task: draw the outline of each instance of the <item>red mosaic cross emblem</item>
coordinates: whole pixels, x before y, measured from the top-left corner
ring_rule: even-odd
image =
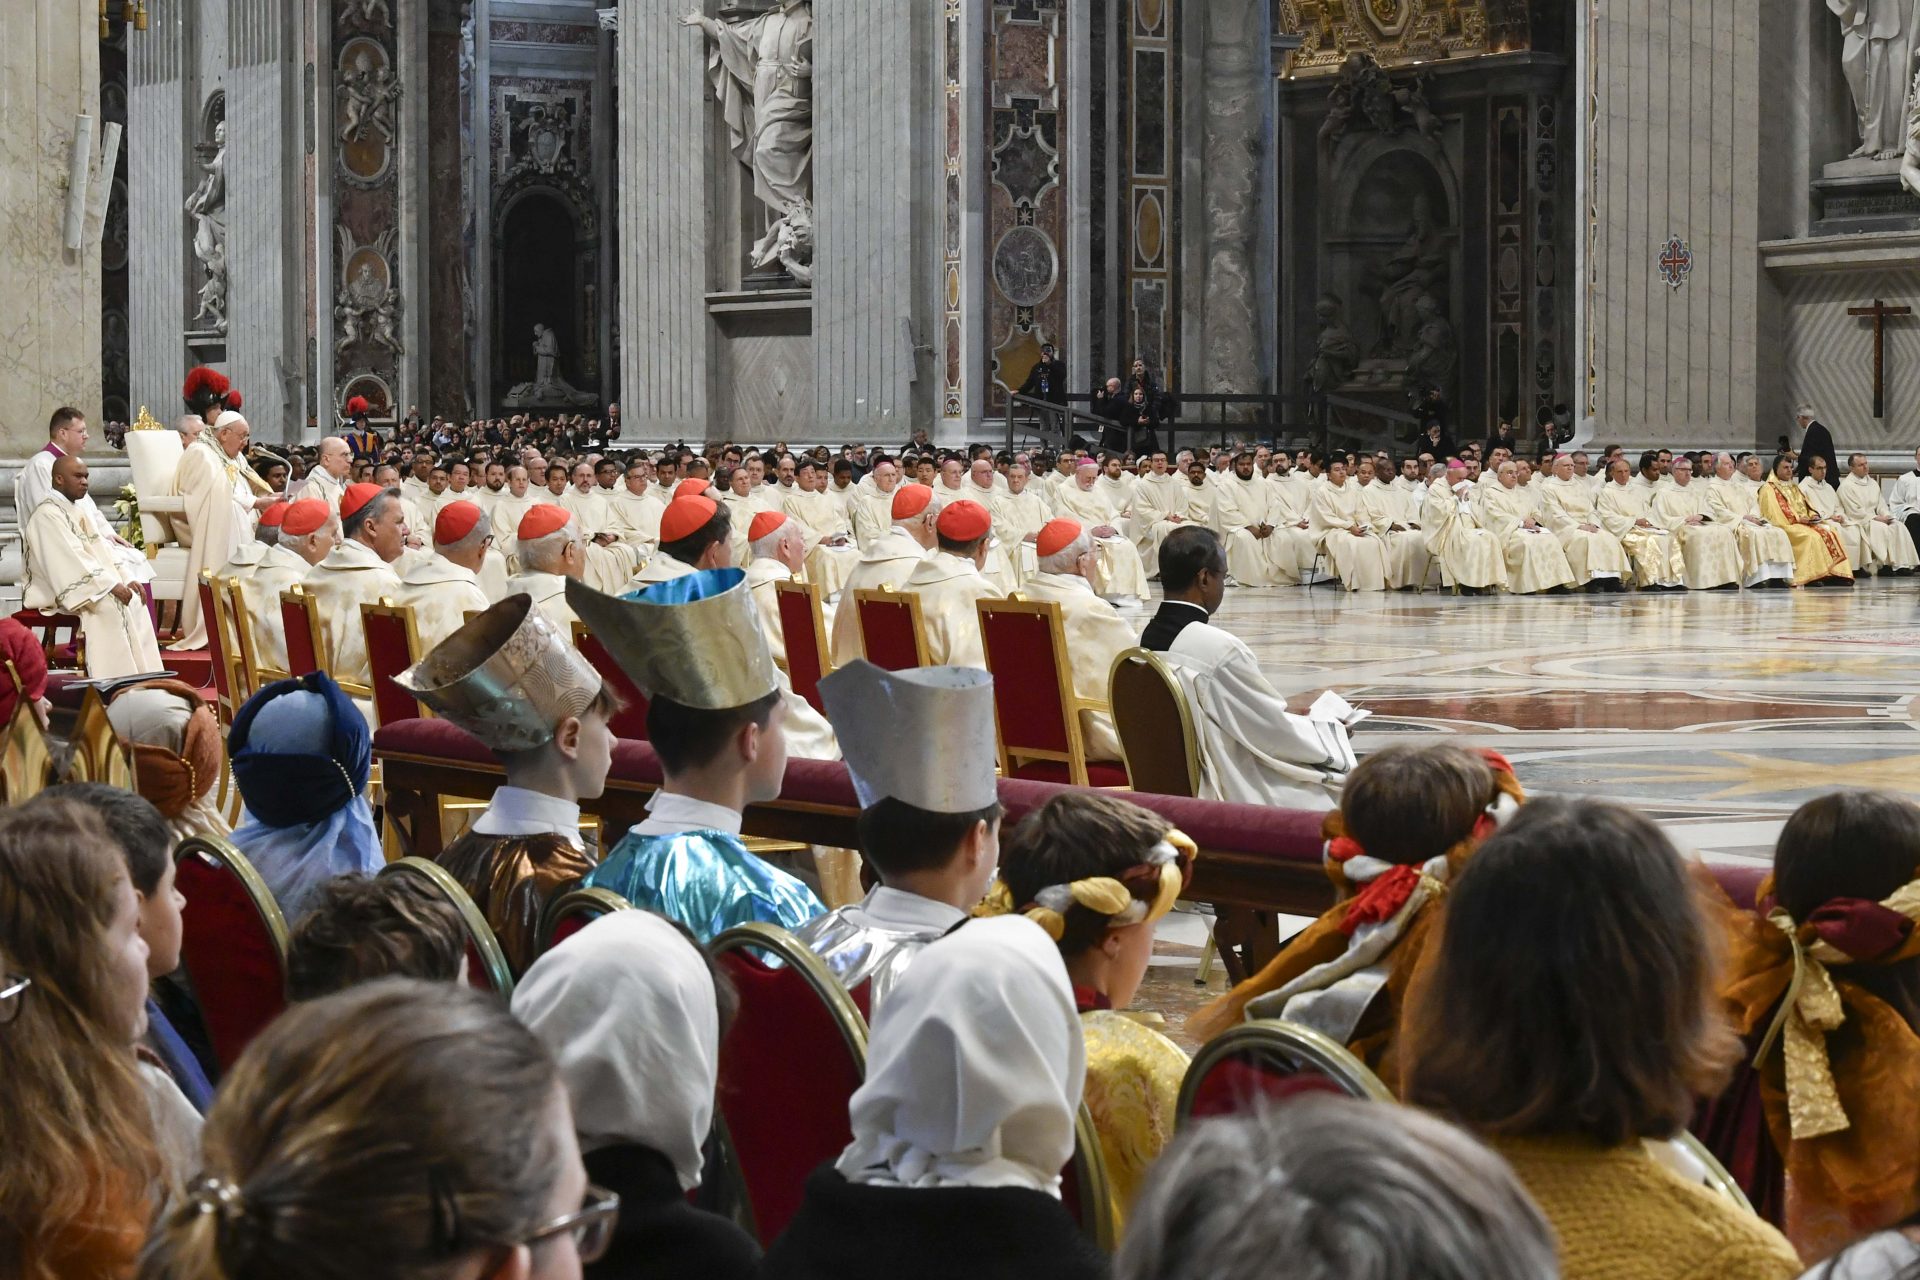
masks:
[[[1691,270],[1693,263],[1693,255],[1687,243],[1674,234],[1662,247],[1657,262],[1659,275],[1670,288],[1677,290]]]

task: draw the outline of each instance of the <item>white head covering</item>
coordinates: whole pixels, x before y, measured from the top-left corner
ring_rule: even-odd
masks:
[[[837,1161],[837,1169],[852,1182],[915,1188],[1018,1186],[1058,1195],[1061,1170],[1075,1150],[1075,1121],[1084,1083],[1085,1046],[1070,982],[1056,946],[1040,927],[1021,916],[974,920],[926,948],[894,987],[873,1023],[866,1080],[849,1103],[854,1140]]]
[[[513,992],[511,1010],[555,1055],[583,1152],[632,1143],[658,1151],[672,1163],[683,1191],[700,1184],[703,1145],[711,1125],[720,1035],[712,975],[701,953],[666,919],[642,910],[620,910],[601,917],[537,959]]]
[[[219,414],[216,418],[214,424],[214,430],[218,431],[237,422],[245,422],[246,420],[242,414],[235,410],[228,409]]]

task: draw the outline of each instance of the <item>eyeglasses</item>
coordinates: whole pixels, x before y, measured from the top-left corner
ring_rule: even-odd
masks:
[[[580,1210],[553,1220],[539,1227],[522,1242],[530,1246],[563,1234],[571,1234],[581,1263],[590,1264],[602,1258],[610,1245],[620,1206],[619,1194],[589,1183]]]
[[[31,979],[23,975],[9,974],[0,974],[0,1025],[8,1024],[15,1019],[24,1003],[23,994],[32,984]]]

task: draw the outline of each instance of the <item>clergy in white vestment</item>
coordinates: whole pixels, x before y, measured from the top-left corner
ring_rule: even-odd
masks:
[[[1826,473],[1825,458],[1815,456],[1809,460],[1809,474],[1799,479],[1798,483],[1810,508],[1838,535],[1850,563],[1856,567],[1867,563],[1870,555],[1864,526],[1848,518],[1841,510],[1837,492]]]
[[[919,594],[929,665],[986,668],[975,603],[979,598],[1000,595],[981,572],[991,531],[991,517],[983,505],[964,498],[944,505],[936,521],[937,549],[913,569],[901,587],[902,592]]]
[[[508,468],[506,492],[494,500],[489,516],[495,530],[495,547],[506,557],[509,572],[518,572],[517,543],[517,530],[526,513],[543,500],[544,492],[534,489],[525,466],[515,465]]]
[[[1114,606],[1094,592],[1090,579],[1095,555],[1093,541],[1076,521],[1058,517],[1043,527],[1036,542],[1037,570],[1021,588],[1021,595],[1033,600],[1055,602],[1059,607],[1067,651],[1060,658],[1069,665],[1076,697],[1101,709],[1081,709],[1080,721],[1087,760],[1118,763],[1124,759],[1109,705],[1109,676],[1117,655],[1139,643],[1133,626],[1121,618]]]
[[[1375,459],[1362,456],[1356,463],[1357,473],[1350,485],[1356,489],[1359,508],[1374,536],[1382,541],[1387,571],[1387,587],[1395,590],[1420,586],[1426,572],[1429,556],[1425,533],[1403,519],[1404,503],[1388,482],[1378,478]]]
[[[289,488],[289,496],[295,499],[312,498],[326,502],[332,515],[337,516],[351,470],[352,456],[348,443],[342,437],[330,436],[320,441],[314,465],[300,485]]]
[[[56,459],[50,473],[50,491],[28,515],[22,528],[27,573],[22,602],[25,607],[76,615],[85,643],[87,675],[97,679],[163,671],[150,612],[141,591],[115,560],[109,543],[76,504],[87,496],[89,467],[76,453]]]
[[[888,458],[876,462],[871,473],[854,487],[860,491],[850,504],[850,513],[853,531],[863,553],[871,550],[874,544],[887,536],[893,521],[892,507],[895,492],[901,485],[901,473],[898,464]]]
[[[472,493],[472,499],[492,520],[494,505],[507,494],[507,464],[497,459],[487,463],[483,471],[483,483]]]
[[[1030,471],[1027,463],[1016,461],[1008,468],[1006,488],[993,494],[987,504],[993,523],[994,538],[1009,563],[1012,580],[1016,585],[1030,578],[1036,567],[1035,543],[1040,529],[1053,517],[1050,505],[1031,482]]]
[[[1148,595],[1144,566],[1138,551],[1117,526],[1118,513],[1113,509],[1106,494],[1096,487],[1099,465],[1089,458],[1077,463],[1073,479],[1055,490],[1055,512],[1081,524],[1096,547],[1096,572],[1093,580],[1097,593],[1111,600],[1137,602]]]
[[[777,583],[799,579],[806,567],[807,557],[805,532],[795,518],[780,512],[761,512],[756,515],[749,531],[750,558],[745,567],[746,581],[775,661],[784,669],[787,662],[784,627],[780,616]],[[823,624],[830,629],[836,612],[831,606],[823,604]]]
[[[1171,533],[1160,548],[1161,581],[1166,598],[1142,635],[1141,646],[1162,654],[1185,693],[1200,745],[1201,798],[1288,808],[1331,810],[1353,760],[1346,725],[1338,720],[1309,718],[1289,711],[1286,700],[1266,679],[1252,650],[1236,636],[1209,623],[1226,594],[1226,558],[1217,533],[1203,526],[1191,525]]]
[[[231,559],[215,573],[216,579],[232,580],[243,576],[262,561],[268,548],[276,544],[279,538],[289,503],[283,501],[275,503],[259,513],[252,540],[238,548]]]
[[[47,445],[27,459],[14,481],[15,520],[23,524],[52,490],[51,477],[53,463],[61,456],[82,453],[91,436],[86,418],[76,408],[57,408],[50,419]],[[121,536],[90,494],[72,504],[107,544],[108,553],[116,560],[122,578],[139,588],[154,580],[153,567],[144,553]]]
[[[1157,569],[1159,547],[1171,532],[1190,523],[1197,523],[1217,530],[1218,519],[1216,491],[1209,479],[1205,463],[1199,460],[1189,460],[1181,473],[1181,478],[1168,507],[1160,513],[1151,530],[1151,558]]]
[[[951,502],[966,499],[978,501],[967,485],[967,467],[958,457],[948,457],[940,463],[936,480],[932,487],[934,504],[941,508]]]
[[[337,681],[371,686],[364,628],[358,605],[377,602],[398,592],[399,579],[393,566],[405,549],[406,517],[397,491],[371,484],[355,484],[348,487],[341,506],[341,541],[311,570],[302,584],[320,620],[326,649],[325,670]]]
[[[281,594],[305,580],[313,566],[323,561],[338,540],[338,520],[322,499],[309,498],[290,503],[281,520],[280,536],[273,545],[266,547],[258,563],[236,576],[256,666],[285,671],[287,660]]]
[[[1481,490],[1477,500],[1477,515],[1483,526],[1495,533],[1502,543],[1508,572],[1508,591],[1523,594],[1566,589],[1574,584],[1575,577],[1558,540],[1534,514],[1534,497],[1518,485],[1518,468],[1512,461],[1502,462],[1493,484]]]
[[[995,595],[1005,595],[1023,580],[1031,565],[1016,566],[1016,557],[1022,557],[1019,545],[1010,543],[999,536],[997,518],[994,531],[988,540],[982,572],[994,589]],[[990,458],[983,455],[972,460],[963,483],[965,496],[987,509],[991,519],[1012,491],[1004,478],[997,473]]]
[[[730,564],[740,565],[748,559],[747,532],[755,514],[779,509],[769,487],[757,482],[751,469],[744,467],[735,467],[728,477],[726,492],[716,492],[710,489],[704,491],[729,512],[729,538]],[[677,497],[700,491],[687,481],[674,490]]]
[[[1920,547],[1920,450],[1915,450],[1914,467],[1898,476],[1894,481],[1886,497],[1890,513],[1906,527],[1910,536],[1916,539],[1916,545]]]
[[[809,581],[820,586],[825,601],[837,598],[852,567],[858,563],[861,555],[852,535],[851,525],[843,507],[824,492],[825,474],[811,458],[800,460],[795,468],[795,486],[781,498],[780,511],[794,521],[806,544],[805,573]]]
[[[207,619],[202,618],[197,584],[203,571],[216,570],[229,561],[237,549],[252,539],[256,513],[278,500],[276,495],[255,495],[241,457],[250,436],[250,428],[239,412],[228,410],[220,414],[214,427],[184,450],[175,479],[175,491],[185,505],[184,521],[175,521],[189,552],[184,581],[190,585],[181,603],[181,640],[173,647],[181,650],[204,649],[207,645]]]
[[[1123,457],[1117,453],[1107,453],[1101,464],[1101,470],[1096,486],[1107,499],[1110,507],[1116,514],[1115,528],[1131,540],[1133,536],[1132,505],[1136,477],[1125,470]]]
[[[573,513],[554,503],[541,503],[528,510],[516,532],[519,572],[508,579],[507,594],[526,593],[532,597],[535,607],[565,635],[570,636],[575,616],[565,597],[565,582],[570,578],[585,580],[588,543]]]
[[[1166,452],[1156,450],[1147,461],[1147,470],[1136,478],[1132,490],[1132,537],[1150,579],[1157,577],[1157,547],[1162,533],[1157,528],[1174,511],[1185,506],[1181,491],[1186,485],[1186,478],[1170,468]]]
[[[1707,484],[1708,511],[1714,521],[1733,527],[1741,558],[1742,572],[1741,585],[1747,587],[1789,588],[1794,576],[1792,545],[1785,530],[1773,525],[1758,512],[1758,487],[1742,483],[1731,453],[1720,453],[1715,460],[1716,474],[1710,480],[1694,482]]]
[[[885,533],[870,543],[848,578],[829,630],[833,664],[836,668],[864,655],[853,592],[888,587],[901,590],[914,569],[938,543],[935,523],[938,513],[931,503],[931,490],[916,483],[895,484],[890,495],[892,521]]]
[[[1305,532],[1289,525],[1277,511],[1278,493],[1266,479],[1255,476],[1255,457],[1244,450],[1234,459],[1233,472],[1214,487],[1214,527],[1222,537],[1227,556],[1229,577],[1243,587],[1266,587],[1298,584],[1301,577],[1300,550],[1304,546],[1310,564],[1314,545]]]
[[[1507,585],[1505,553],[1498,536],[1480,525],[1471,500],[1473,487],[1465,477],[1464,467],[1456,460],[1446,465],[1436,463],[1421,514],[1421,522],[1430,550],[1440,564],[1443,581],[1473,595]]]
[[[1714,520],[1707,487],[1692,478],[1692,461],[1683,454],[1672,459],[1671,484],[1654,488],[1651,506],[1654,520],[1672,532],[1681,550],[1685,565],[1684,582],[1689,589],[1699,590],[1738,585],[1742,576],[1742,563],[1734,525]]]
[[[1627,554],[1620,541],[1609,532],[1599,518],[1596,494],[1576,475],[1573,456],[1561,453],[1555,460],[1552,475],[1529,486],[1539,490],[1539,514],[1560,543],[1578,585],[1585,584],[1591,589],[1621,590],[1630,570]]]
[[[433,554],[410,565],[402,575],[393,602],[411,608],[422,655],[463,627],[469,613],[482,612],[493,603],[481,582],[480,571],[486,561],[492,537],[492,523],[476,503],[463,500],[443,505],[432,528]]]
[[[623,484],[608,501],[608,529],[621,541],[635,548],[642,560],[651,555],[658,544],[660,519],[665,510],[665,503],[659,498],[650,481],[650,463],[642,456],[636,456],[628,465]]]
[[[1856,453],[1849,456],[1849,474],[1841,479],[1837,487],[1839,507],[1846,519],[1864,531],[1870,560],[1855,563],[1856,572],[1865,567],[1875,573],[1910,574],[1920,561],[1912,538],[1903,523],[1895,520],[1878,482],[1870,475],[1867,455]]]
[[[603,593],[617,594],[640,565],[642,558],[635,547],[621,542],[609,527],[610,511],[597,486],[593,466],[583,460],[573,468],[566,491],[559,497],[559,504],[573,515],[576,526],[585,544],[585,567],[581,580]]]
[[[1642,589],[1669,590],[1684,589],[1685,560],[1679,544],[1671,532],[1655,520],[1651,506],[1653,491],[1651,484],[1632,484],[1631,464],[1622,456],[1609,463],[1608,480],[1596,498],[1596,514],[1605,528],[1620,541],[1630,560],[1634,585]]]
[[[1328,483],[1315,487],[1308,513],[1309,531],[1332,567],[1332,571],[1348,591],[1379,591],[1387,589],[1386,543],[1372,533],[1359,499],[1358,486],[1348,480],[1345,458],[1337,457],[1328,462]]]

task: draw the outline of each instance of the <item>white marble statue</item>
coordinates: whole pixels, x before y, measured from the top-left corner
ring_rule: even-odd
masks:
[[[753,264],[761,267],[778,260],[799,278],[792,265],[811,265],[812,58],[812,17],[810,0],[780,0],[775,7],[749,18],[721,21],[696,10],[682,18],[683,25],[699,27],[713,44],[708,69],[729,131],[733,154],[753,172],[755,195],[778,217],[753,249]],[[801,210],[808,210],[803,229],[799,224]]]
[[[194,219],[193,252],[208,274],[199,294],[199,308],[194,321],[218,333],[226,330],[227,269],[224,165],[225,125],[224,120],[215,126],[213,154],[204,166],[204,176],[183,206]]]
[[[1850,157],[1892,158],[1902,155],[1907,145],[1909,78],[1915,46],[1916,27],[1920,25],[1920,0],[1827,0],[1827,6],[1841,21],[1843,38],[1842,68],[1852,96],[1860,142]]]

